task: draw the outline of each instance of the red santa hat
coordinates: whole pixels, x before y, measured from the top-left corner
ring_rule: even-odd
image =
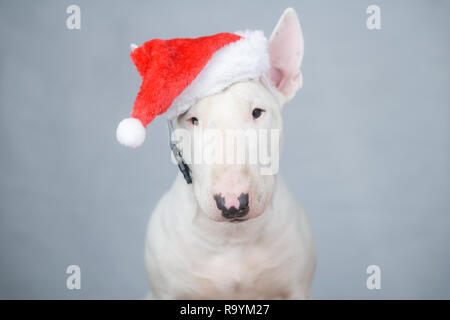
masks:
[[[119,142],[130,147],[139,147],[145,140],[145,127],[158,115],[165,113],[168,118],[172,119],[185,112],[200,99],[219,92],[236,82],[245,80],[258,78],[269,70],[270,65],[267,45],[267,41],[262,31],[246,31],[233,33],[220,33],[215,35],[191,39],[184,39],[180,38],[168,40],[154,39],[145,43],[141,46],[132,48],[131,58],[142,78],[142,85],[135,101],[131,117],[121,121],[117,128],[116,135]]]

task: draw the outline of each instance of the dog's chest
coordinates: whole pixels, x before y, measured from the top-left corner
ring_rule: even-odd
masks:
[[[215,299],[213,298],[222,299],[250,298],[257,299],[273,299],[284,298],[288,294],[290,283],[289,279],[292,279],[292,262],[291,264],[275,256],[275,252],[270,248],[265,248],[262,245],[258,246],[224,248],[205,257],[204,261],[199,261],[195,262],[195,271],[191,274],[193,278],[193,283],[197,292],[201,294],[204,298]]]

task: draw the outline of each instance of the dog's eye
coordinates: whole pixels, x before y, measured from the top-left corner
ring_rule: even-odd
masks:
[[[199,122],[197,118],[195,117],[193,117],[188,120],[188,121],[192,123],[192,125],[197,126],[198,126]]]
[[[258,108],[254,108],[256,109],[253,109],[252,113],[253,119],[256,119],[260,117],[265,110]]]

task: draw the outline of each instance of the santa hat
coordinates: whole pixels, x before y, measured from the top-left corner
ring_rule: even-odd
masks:
[[[119,123],[116,133],[118,141],[126,146],[137,147],[143,143],[145,138],[145,127],[158,115],[165,113],[168,118],[172,119],[185,112],[200,99],[219,92],[236,82],[245,80],[258,78],[269,70],[270,65],[267,45],[267,41],[262,31],[247,31],[232,33],[220,33],[215,35],[191,39],[184,39],[180,38],[168,40],[155,39],[147,42],[141,46],[132,48],[131,58],[143,80],[139,92],[135,101],[131,117],[123,120]]]

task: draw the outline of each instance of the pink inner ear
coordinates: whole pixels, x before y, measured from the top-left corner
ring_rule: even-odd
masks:
[[[272,84],[286,96],[291,96],[299,89],[300,69],[303,53],[303,41],[301,29],[295,13],[288,13],[283,17],[270,42],[269,51],[271,63],[271,68],[269,74]]]
[[[279,69],[272,66],[269,73],[272,84],[278,89],[282,78],[282,71]]]

